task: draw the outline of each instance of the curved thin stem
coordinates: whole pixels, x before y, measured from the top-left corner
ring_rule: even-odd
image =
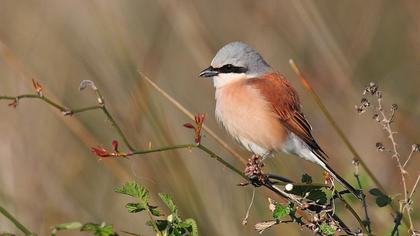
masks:
[[[28,229],[21,223],[11,214],[5,209],[1,206],[0,207],[0,213],[10,220],[16,227],[26,235],[30,236],[34,236],[37,235],[33,233]]]
[[[363,221],[357,213],[347,201],[342,197],[340,193],[337,192],[336,196],[343,202],[347,210],[349,210],[349,211],[358,222],[360,226],[363,233],[367,235],[371,235],[370,234],[366,228],[365,223],[364,225]]]

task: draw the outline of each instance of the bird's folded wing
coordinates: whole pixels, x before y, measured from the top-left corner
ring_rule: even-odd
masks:
[[[261,77],[250,80],[248,81],[255,86],[270,104],[278,116],[280,121],[288,130],[296,135],[308,145],[316,155],[326,162],[327,155],[325,153],[316,142],[311,133],[311,127],[300,110],[300,102],[296,91],[282,75],[278,73],[271,73]]]

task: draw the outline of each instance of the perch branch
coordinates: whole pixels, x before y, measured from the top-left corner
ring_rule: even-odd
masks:
[[[212,158],[216,160],[234,172],[247,181],[251,181],[244,173],[202,144],[199,141],[195,144],[184,144],[145,150],[138,150],[133,147],[122,130],[108,110],[105,104],[105,101],[100,92],[91,81],[82,81],[80,89],[83,89],[88,86],[92,88],[95,92],[97,97],[98,105],[90,106],[77,109],[71,109],[61,105],[45,96],[42,92],[42,86],[33,80],[34,86],[36,90],[36,94],[27,94],[16,96],[0,96],[0,100],[10,100],[14,101],[8,106],[16,107],[21,99],[40,99],[58,110],[66,116],[93,110],[101,110],[112,124],[112,126],[116,129],[117,133],[129,150],[130,151],[126,153],[118,151],[118,142],[114,141],[113,144],[114,148],[114,152],[110,152],[101,147],[92,148],[92,151],[97,155],[101,157],[127,157],[137,155],[179,149],[188,149],[197,148],[206,153]],[[302,204],[291,194],[289,194],[276,186],[273,182],[269,181],[263,184],[263,186],[274,193],[294,202],[299,205]],[[304,224],[301,219],[296,217],[295,221],[302,225],[304,225],[310,229],[312,229],[309,224]],[[226,148],[229,146],[225,143],[212,132],[216,140],[220,139],[219,143]],[[349,229],[340,219],[339,221],[344,229]],[[238,154],[237,158],[243,163],[243,160]],[[302,211],[298,210],[298,213],[305,215]],[[356,219],[361,219],[356,214]],[[235,152],[231,152],[232,153],[235,157]],[[351,213],[355,214],[354,209]],[[207,128],[207,130],[211,132],[211,130]],[[333,216],[339,219],[338,216]],[[185,111],[188,112],[185,108]]]

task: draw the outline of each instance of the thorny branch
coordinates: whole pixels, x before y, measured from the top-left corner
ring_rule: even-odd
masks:
[[[97,97],[98,105],[84,107],[76,109],[71,109],[61,105],[53,101],[43,94],[43,87],[33,79],[33,84],[36,91],[36,94],[27,94],[16,96],[0,96],[0,100],[11,100],[10,106],[16,108],[22,99],[40,99],[58,110],[65,116],[69,116],[88,111],[95,110],[101,110],[111,123],[116,130],[119,136],[127,147],[129,151],[126,152],[120,151],[118,142],[114,140],[112,144],[114,150],[110,151],[100,146],[92,147],[92,152],[101,158],[112,157],[116,158],[121,157],[125,158],[129,156],[180,149],[190,149],[197,148],[204,152],[247,181],[251,181],[254,184],[263,186],[277,195],[281,196],[297,205],[298,212],[313,215],[306,224],[301,217],[296,215],[291,216],[291,221],[276,221],[276,224],[282,223],[295,222],[302,226],[306,227],[316,233],[320,233],[319,224],[325,221],[337,225],[348,234],[354,234],[344,222],[332,211],[327,211],[327,218],[321,219],[318,214],[311,211],[308,206],[312,204],[317,205],[315,202],[311,203],[303,203],[302,200],[306,200],[289,193],[278,186],[279,181],[292,186],[320,187],[322,185],[312,184],[301,185],[289,183],[290,181],[280,176],[270,174],[258,176],[257,181],[254,179],[249,179],[249,177],[205,146],[201,144],[201,132],[205,116],[204,114],[195,116],[195,125],[187,123],[183,126],[194,130],[194,144],[184,144],[164,147],[152,149],[140,150],[135,149],[128,140],[122,130],[108,110],[106,106],[105,101],[99,90],[92,81],[87,80],[83,80],[80,85],[79,89],[82,90],[88,87],[94,91]],[[359,223],[363,232],[367,232],[360,218],[354,210],[341,196],[337,197],[344,203],[346,207]]]
[[[402,163],[401,156],[398,149],[398,145],[395,136],[396,133],[391,126],[395,120],[396,114],[398,107],[396,104],[392,104],[388,115],[382,103],[383,99],[382,91],[380,91],[375,83],[371,82],[369,86],[364,90],[363,95],[367,94],[376,97],[377,105],[373,107],[374,114],[372,118],[379,123],[381,127],[385,130],[386,134],[392,145],[391,150],[386,149],[384,145],[380,142],[376,143],[376,148],[380,151],[385,151],[390,153],[392,158],[395,159],[396,164],[400,174],[403,195],[403,199],[400,201],[399,208],[394,217],[394,222],[395,224],[391,235],[395,235],[398,234],[398,228],[404,218],[404,214],[405,212],[409,220],[409,230],[412,235],[419,235],[419,232],[415,230],[415,227],[413,223],[411,214],[412,208],[412,197],[418,184],[419,178],[415,183],[410,194],[409,194],[406,180],[406,176],[408,173],[405,169],[405,167],[408,163],[415,152],[419,152],[419,144],[413,144],[410,153],[403,165]],[[355,107],[359,114],[364,113],[371,104],[367,98],[362,98],[361,105]]]

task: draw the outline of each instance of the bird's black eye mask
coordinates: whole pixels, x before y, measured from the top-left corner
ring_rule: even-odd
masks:
[[[213,68],[213,70],[218,72],[221,73],[244,73],[248,71],[248,68],[245,67],[235,66],[231,64],[226,64],[221,67],[217,68]]]

